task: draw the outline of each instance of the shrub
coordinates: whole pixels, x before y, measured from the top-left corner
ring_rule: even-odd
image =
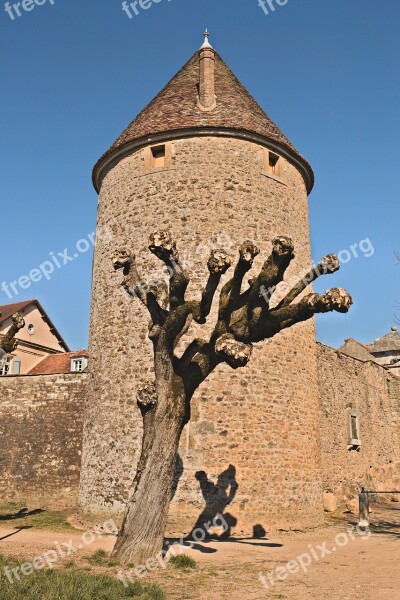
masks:
[[[95,565],[105,565],[108,561],[108,555],[106,551],[102,549],[99,549],[90,556],[85,558],[90,564]]]
[[[173,556],[170,560],[174,567],[183,570],[194,569],[198,566],[197,565],[196,561],[190,557],[184,554],[180,554],[182,555]]]

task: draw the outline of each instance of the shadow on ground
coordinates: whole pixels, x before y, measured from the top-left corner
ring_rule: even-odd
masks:
[[[7,521],[17,519],[21,519],[39,514],[46,512],[42,509],[36,509],[29,511],[28,508],[21,508],[15,513],[8,514],[4,515],[0,515],[0,521]]]
[[[400,539],[400,506],[383,505],[375,504],[371,504],[370,525],[370,529],[373,535],[383,535],[394,538]],[[349,516],[349,512],[342,515],[333,517],[335,521],[341,521],[353,526],[358,526],[358,518],[354,515]]]

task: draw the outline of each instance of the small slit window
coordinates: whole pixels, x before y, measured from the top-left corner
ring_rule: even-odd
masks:
[[[359,451],[361,445],[359,425],[359,417],[357,412],[352,409],[348,409],[348,450],[355,450]]]
[[[163,167],[165,166],[166,154],[166,149],[165,145],[159,145],[161,146],[156,146],[151,148],[153,162],[153,166],[157,168]]]
[[[278,175],[279,173],[279,156],[271,152],[269,152],[269,172],[274,175]]]

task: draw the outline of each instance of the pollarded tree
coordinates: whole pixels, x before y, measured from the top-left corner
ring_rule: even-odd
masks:
[[[12,324],[6,334],[0,337],[0,350],[2,350],[1,354],[9,354],[13,352],[16,347],[17,341],[15,337],[20,330],[24,327],[25,323],[23,318],[21,314],[17,312],[12,317]],[[1,317],[1,311],[0,314]]]
[[[208,262],[209,278],[199,301],[186,300],[189,277],[180,261],[176,244],[168,233],[158,232],[150,237],[149,250],[166,265],[170,274],[168,298],[161,301],[156,291],[143,290],[134,254],[124,251],[114,260],[114,269],[122,269],[124,277],[122,286],[132,296],[139,299],[150,313],[149,336],[153,344],[154,354],[155,386],[144,387],[138,394],[138,404],[141,410],[144,428],[141,453],[124,520],[114,551],[113,556],[123,563],[141,563],[161,551],[165,532],[180,438],[184,426],[190,419],[190,404],[194,393],[220,363],[226,363],[234,369],[245,366],[251,359],[253,344],[274,336],[282,330],[312,318],[317,313],[335,311],[346,313],[352,304],[351,296],[343,289],[331,289],[323,295],[312,293],[298,297],[319,275],[337,272],[340,266],[337,256],[329,254],[314,268],[275,306],[270,309],[270,300],[294,256],[294,247],[291,238],[281,236],[273,241],[272,252],[256,278],[250,281],[247,289],[242,291],[244,277],[248,272],[260,250],[249,240],[242,244],[233,276],[221,289],[217,322],[209,339],[194,339],[179,358],[175,352],[176,346],[193,322],[204,324],[211,311],[213,300],[222,277],[232,265],[233,259],[223,250],[213,250]]]

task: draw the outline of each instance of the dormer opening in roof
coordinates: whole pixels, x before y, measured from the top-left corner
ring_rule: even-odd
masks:
[[[209,33],[207,28],[204,34],[204,42],[200,49],[199,54],[200,73],[199,82],[199,87],[198,106],[201,110],[206,112],[214,110],[216,107],[215,84],[215,51],[212,47],[209,41]]]

